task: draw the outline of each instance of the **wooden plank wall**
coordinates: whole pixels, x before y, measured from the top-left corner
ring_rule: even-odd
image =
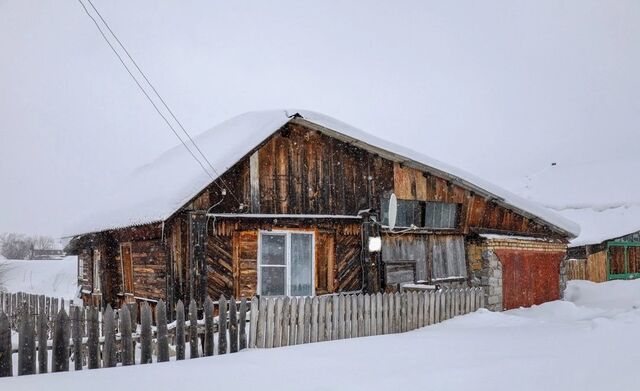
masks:
[[[220,293],[248,297],[254,295],[257,289],[258,245],[258,231],[263,230],[283,229],[292,230],[308,230],[310,226],[315,235],[316,256],[315,283],[316,294],[320,294],[358,290],[362,288],[362,272],[360,260],[361,244],[360,233],[361,225],[357,222],[323,221],[280,220],[275,225],[272,219],[248,219],[218,218],[213,225],[216,229],[210,229],[207,240],[207,265],[210,271],[208,275],[208,291],[210,295]]]

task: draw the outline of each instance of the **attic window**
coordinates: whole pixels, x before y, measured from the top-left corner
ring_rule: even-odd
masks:
[[[426,202],[425,209],[425,227],[433,229],[454,229],[457,227],[458,211],[458,204],[454,203],[432,202]]]

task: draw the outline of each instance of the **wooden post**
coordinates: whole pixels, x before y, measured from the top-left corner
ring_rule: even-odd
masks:
[[[198,323],[196,300],[192,299],[191,298],[189,306],[189,331],[190,353],[190,359],[198,358],[198,346],[197,321]]]
[[[48,318],[44,308],[41,307],[38,314],[37,324],[38,352],[38,373],[48,373],[48,349],[47,345],[48,337]],[[76,361],[76,370],[77,368],[78,357],[75,357]],[[80,360],[80,369],[82,369],[82,360]]]
[[[226,298],[222,295],[219,300],[219,316],[218,339],[218,354],[227,354],[227,303]]]
[[[65,310],[61,308],[56,318],[53,339],[52,364],[52,372],[60,372],[69,370],[69,319]]]
[[[236,353],[238,350],[238,330],[237,309],[235,297],[231,296],[229,303],[229,340],[229,349],[230,353]]]
[[[87,336],[88,358],[88,369],[95,369],[100,367],[99,348],[99,335],[98,314],[97,316],[98,311],[95,307],[90,307],[88,312],[87,327],[88,325]]]
[[[185,321],[184,306],[183,301],[179,300],[176,306],[176,360],[185,360],[185,333],[184,326]]]
[[[213,322],[214,303],[208,295],[205,300],[204,307],[205,332],[204,333],[204,356],[214,356],[214,320]]]
[[[80,307],[75,306],[71,306],[70,309],[71,313],[72,327],[73,353],[74,363],[74,371],[82,370],[83,365],[82,350],[82,342],[81,323],[80,314],[81,310]],[[40,369],[40,373],[45,373],[47,370],[47,365],[46,361],[39,363]],[[42,346],[39,346],[39,359],[41,350]],[[46,339],[45,337],[44,342],[46,346]],[[46,352],[46,347],[45,347],[44,351]],[[42,370],[44,366],[44,372]],[[40,325],[40,318],[39,323]]]
[[[36,360],[35,337],[35,333],[32,318],[28,312],[29,311],[27,303],[23,303],[22,314],[21,312],[19,323],[20,324],[19,331],[18,354],[18,375],[27,375],[36,373]]]
[[[121,336],[121,343],[122,355],[121,360],[123,366],[126,366],[135,364],[133,347],[132,340],[131,317],[128,305],[123,305],[120,311],[119,327]]]
[[[251,299],[250,316],[250,322],[249,343],[249,348],[256,348],[257,346],[256,342],[257,338],[258,320],[259,303],[259,299],[255,296]]]
[[[8,377],[13,376],[12,358],[11,329],[9,319],[4,311],[0,311],[0,377]]]
[[[246,321],[247,305],[247,300],[243,297],[240,303],[238,320],[239,326],[239,350],[247,349]]]
[[[141,323],[140,342],[141,346],[141,364],[145,364],[152,363],[152,332],[151,327],[152,319],[152,315],[150,307],[145,301],[141,306],[141,311],[140,315]]]

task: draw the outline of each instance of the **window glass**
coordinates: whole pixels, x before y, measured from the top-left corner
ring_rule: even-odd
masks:
[[[457,225],[458,204],[454,203],[431,202],[427,202],[425,206],[425,227],[435,229],[455,229]]]
[[[292,233],[291,236],[291,272],[290,291],[292,296],[306,296],[312,294],[312,235],[308,234]]]
[[[261,260],[262,265],[285,265],[286,261],[285,256],[286,251],[285,246],[286,237],[285,234],[270,234],[263,234],[262,237]]]
[[[286,267],[263,266],[261,272],[261,294],[268,296],[277,296],[286,294],[285,289],[285,277]]]
[[[305,296],[313,294],[313,235],[309,233],[289,232],[271,232],[269,233],[261,233],[260,256],[260,294],[270,296],[284,295]]]

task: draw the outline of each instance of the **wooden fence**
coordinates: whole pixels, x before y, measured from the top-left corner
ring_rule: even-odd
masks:
[[[359,337],[405,332],[446,320],[458,315],[470,313],[484,306],[483,290],[479,288],[466,288],[416,292],[338,295],[299,298],[291,297],[278,298],[254,297],[251,302],[250,319],[250,348],[267,348]]]
[[[169,361],[171,345],[174,349],[176,360],[184,360],[189,345],[189,358],[237,352],[246,348],[267,348],[359,337],[405,332],[446,320],[458,315],[470,313],[484,306],[484,297],[482,288],[467,288],[430,291],[410,291],[401,293],[343,294],[309,297],[254,297],[249,304],[245,298],[238,302],[232,298],[228,301],[222,296],[217,303],[207,298],[200,320],[194,301],[186,311],[181,301],[176,305],[176,322],[167,325],[166,305],[160,300],[155,309],[156,325],[152,327],[152,309],[145,303],[140,306],[140,325],[136,324],[136,307],[125,306],[119,312],[108,307],[102,314],[95,308],[71,306],[68,313],[66,308],[59,309],[50,328],[46,310],[35,314],[30,306],[18,309],[18,348],[12,349],[10,320],[5,312],[0,311],[0,377],[14,375],[12,355],[17,354],[16,374],[23,375],[39,373],[68,371],[71,361],[75,370],[151,363]],[[140,352],[138,361],[135,354],[136,344],[140,344]]]
[[[72,302],[63,298],[48,297],[43,295],[31,294],[22,292],[10,293],[0,292],[0,312],[4,312],[8,317],[10,325],[13,330],[18,330],[18,319],[21,311],[25,311],[28,313],[37,314],[44,313],[50,323],[55,317],[61,308],[68,310]]]
[[[174,348],[176,361],[186,359],[188,345],[189,359],[201,356],[212,356],[217,349],[217,354],[234,353],[247,347],[247,317],[248,303],[244,298],[238,303],[232,298],[228,301],[222,296],[217,303],[207,297],[201,319],[198,318],[198,311],[193,300],[186,313],[182,301],[176,305],[176,321],[167,325],[166,306],[161,300],[155,309],[156,325],[152,326],[152,309],[144,302],[140,308],[140,324],[135,323],[136,315],[131,312],[137,307],[124,306],[120,311],[113,311],[109,305],[101,314],[96,308],[71,306],[68,313],[65,308],[61,308],[54,319],[53,328],[48,326],[45,311],[35,314],[23,308],[18,310],[18,348],[13,350],[11,340],[11,329],[9,317],[0,310],[0,377],[52,372],[68,371],[71,360],[74,370],[91,369],[103,367],[152,363],[155,355],[157,362],[170,361],[170,343]],[[17,354],[17,368],[13,368],[12,354]],[[135,347],[140,344],[140,358],[136,360]]]
[[[606,251],[603,251],[588,255],[588,259],[570,259],[566,261],[566,271],[568,280],[587,280],[595,282],[602,282],[607,281],[606,264]]]

